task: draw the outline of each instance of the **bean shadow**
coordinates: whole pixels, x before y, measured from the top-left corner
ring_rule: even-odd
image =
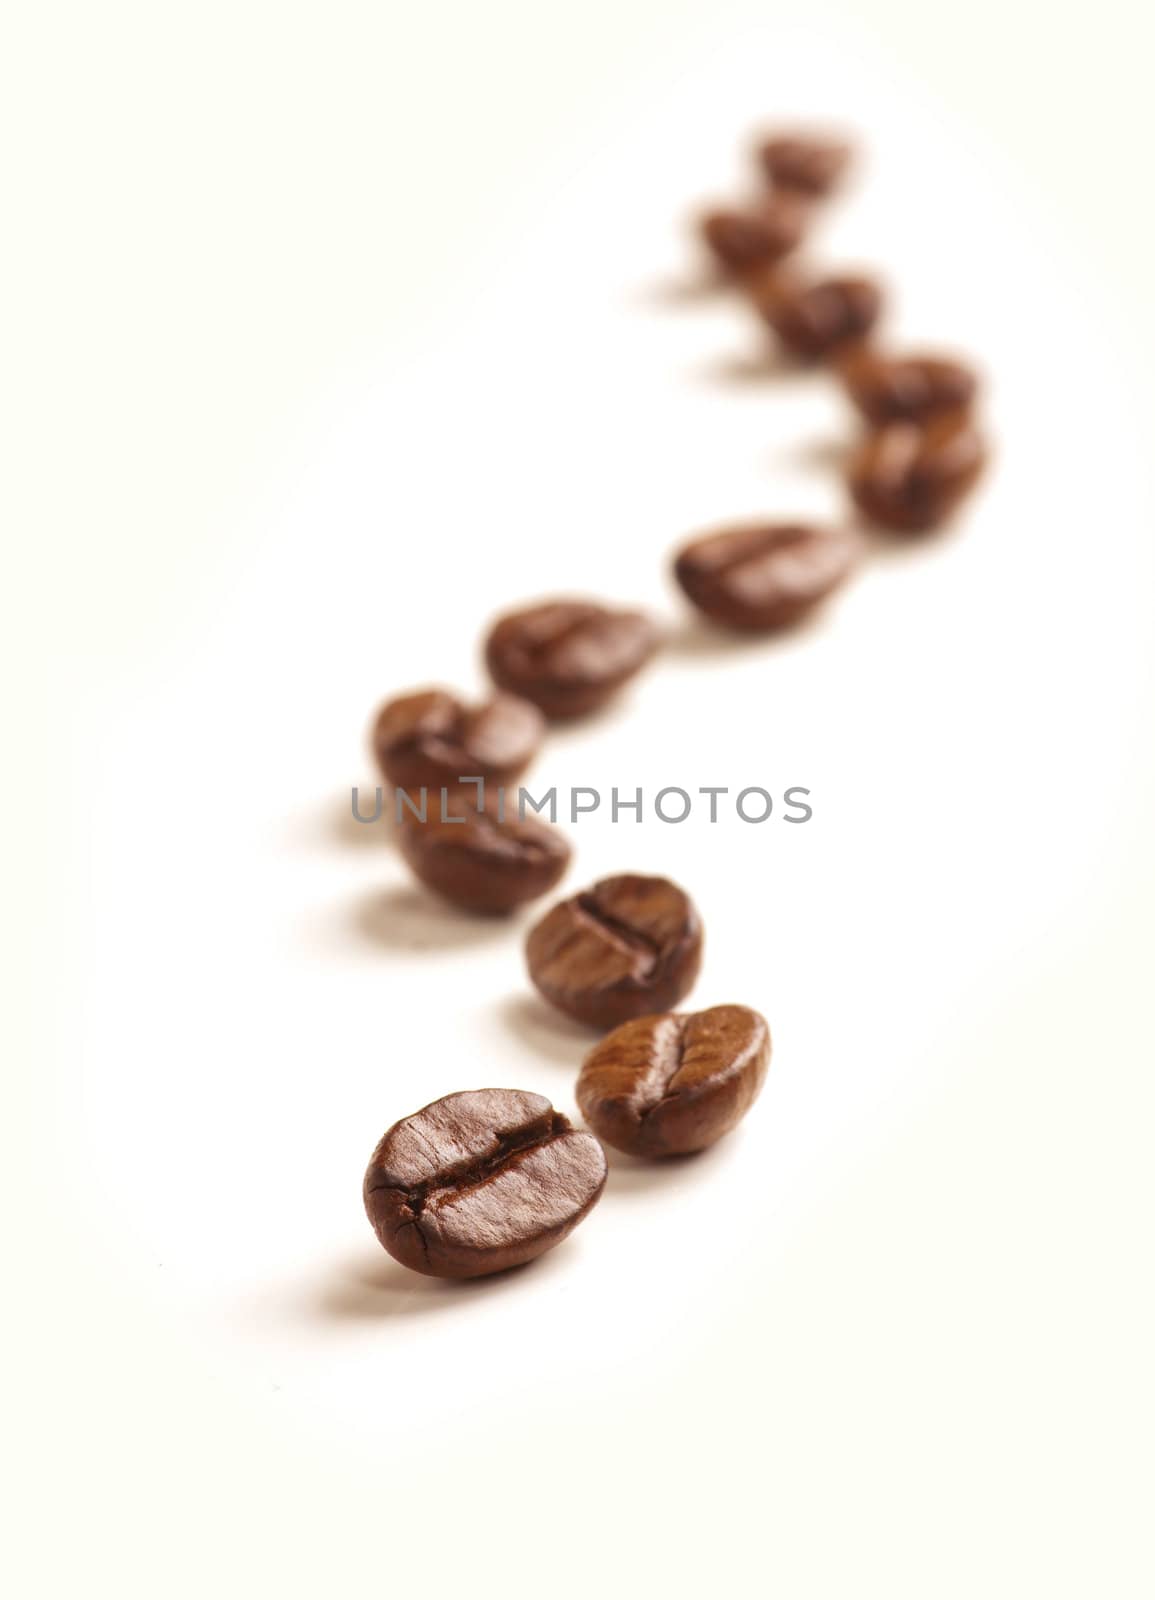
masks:
[[[508,917],[475,915],[456,909],[414,884],[402,883],[365,894],[353,903],[351,917],[354,930],[365,941],[385,951],[398,952],[442,951],[484,944],[506,935],[514,925]]]
[[[396,832],[388,791],[383,795],[380,815],[375,817],[374,789],[370,787],[358,790],[358,808],[362,817],[374,819],[361,821],[353,815],[351,797],[347,796],[339,812],[335,809],[330,834],[335,842],[350,848],[362,849],[368,847],[380,849],[394,844]]]
[[[743,654],[757,653],[766,654],[784,648],[822,630],[825,605],[819,605],[790,626],[768,633],[746,632],[728,629],[714,624],[704,617],[687,616],[678,627],[670,632],[667,639],[667,650],[674,661],[681,659],[694,666],[708,659],[727,660]]]
[[[500,1006],[502,1019],[516,1037],[536,1054],[548,1057],[576,1073],[585,1055],[598,1038],[597,1032],[586,1028],[555,1011],[534,993],[521,992],[507,997]]]
[[[710,362],[702,368],[701,375],[709,381],[716,383],[753,386],[786,380],[811,381],[815,375],[810,369],[794,360],[778,348],[770,344],[765,349],[741,355],[730,355]]]
[[[378,1250],[375,1254],[356,1257],[335,1268],[317,1285],[305,1304],[307,1313],[321,1321],[344,1323],[418,1318],[474,1308],[482,1297],[495,1298],[517,1292],[518,1286],[532,1279],[538,1284],[556,1270],[565,1270],[564,1247],[532,1262],[481,1278],[456,1280],[428,1277],[408,1269]]]
[[[674,276],[646,285],[639,290],[635,297],[641,303],[667,307],[693,305],[712,301],[732,290],[733,286],[726,278],[706,268]]]
[[[632,1156],[604,1145],[609,1173],[605,1196],[610,1199],[618,1195],[625,1199],[666,1189],[690,1189],[701,1183],[713,1183],[717,1181],[719,1167],[726,1159],[727,1148],[734,1149],[742,1131],[736,1130],[714,1145],[700,1152],[651,1160]]]
[[[832,472],[842,475],[845,471],[854,448],[852,443],[844,439],[828,438],[817,440],[810,440],[790,451],[790,459],[802,467],[822,472]]]

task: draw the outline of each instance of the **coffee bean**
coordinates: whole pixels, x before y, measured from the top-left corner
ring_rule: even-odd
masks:
[[[694,905],[680,888],[663,878],[623,875],[602,879],[590,889],[558,904],[532,929],[527,942],[527,964],[532,981],[547,1000],[572,1018],[596,1028],[611,1028],[631,1018],[671,1008],[689,991],[699,973],[702,945],[702,929]]]
[[[472,776],[503,784],[521,773],[536,752],[544,731],[543,719],[534,705],[508,694],[498,694],[484,704],[471,708],[446,691],[430,688],[390,700],[377,715],[372,741],[379,766],[388,782],[405,789],[438,788]]]
[[[392,1125],[375,1149],[364,1179],[364,1205],[382,1246],[397,1260],[419,1272],[438,1277],[467,1278],[493,1273],[530,1261],[562,1241],[599,1200],[606,1178],[605,1152],[590,1134],[577,1130],[540,1095],[511,1089],[483,1089],[451,1094]]]
[[[678,583],[695,606],[714,621],[731,628],[759,632],[783,628],[799,620],[845,579],[859,554],[860,540],[848,531],[787,524],[766,524],[735,527],[698,538],[682,548],[673,565]]]
[[[767,1074],[771,1045],[767,1024],[760,1014],[744,1006],[722,1005],[698,1013],[645,1016],[616,1028],[586,1056],[577,1082],[577,1102],[585,1120],[601,1140],[627,1153],[653,1158],[703,1150],[736,1126],[756,1099]]]
[[[600,707],[649,660],[658,643],[657,630],[641,612],[611,609],[585,601],[560,600],[542,603],[502,617],[491,630],[486,645],[486,659],[492,677],[500,687],[534,702],[551,719],[579,717]]]
[[[764,141],[759,148],[758,156],[766,177],[779,189],[799,192],[812,197],[826,196],[835,188],[846,172],[852,156],[852,147],[846,141],[813,135],[797,134],[776,136]]]
[[[965,416],[950,413],[933,419],[923,427],[911,422],[895,422],[870,434],[850,461],[849,484],[854,501],[868,519],[891,530],[911,532],[930,530],[948,519],[981,476],[987,453],[981,436]]]
[[[739,275],[775,264],[795,249],[803,238],[807,216],[805,208],[792,199],[775,197],[749,209],[718,209],[703,215],[699,225],[702,239],[720,267],[727,272]]]
[[[450,902],[474,913],[503,914],[553,889],[564,874],[570,860],[570,848],[560,832],[533,815],[519,816],[516,792],[501,795],[486,789],[483,808],[479,813],[475,786],[426,795],[426,820],[403,809],[398,838],[402,854],[419,881]]]
[[[973,370],[957,360],[932,356],[885,358],[866,350],[856,352],[841,365],[841,375],[853,402],[867,420],[877,426],[900,420],[924,421],[935,415],[965,410],[973,403],[979,383]]]
[[[751,292],[758,310],[789,352],[799,360],[813,362],[844,352],[848,347],[864,341],[882,312],[883,298],[879,284],[862,276],[838,276],[806,284],[776,275],[765,275],[751,284]]]

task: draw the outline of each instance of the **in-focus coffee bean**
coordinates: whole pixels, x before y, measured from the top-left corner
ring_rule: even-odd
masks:
[[[739,275],[774,265],[798,247],[804,235],[807,216],[805,208],[790,197],[774,197],[748,209],[717,209],[704,214],[698,227],[703,241],[718,266],[728,273]]]
[[[370,1161],[363,1188],[366,1211],[382,1245],[397,1260],[419,1272],[444,1278],[469,1278],[497,1272],[530,1261],[561,1242],[588,1213],[603,1192],[607,1172],[604,1152],[595,1137],[576,1129],[540,1095],[512,1089],[484,1089],[451,1094],[394,1124],[382,1138]]]
[[[766,1021],[758,1012],[740,1005],[722,1005],[698,1013],[651,1015],[621,1025],[595,1046],[583,1063],[577,1086],[577,1102],[585,1120],[601,1140],[627,1153],[653,1158],[703,1150],[732,1129],[748,1111],[764,1084],[772,1045]]]
[[[759,147],[758,156],[765,175],[777,189],[796,192],[815,198],[828,195],[841,181],[849,167],[853,152],[850,144],[845,140],[813,134],[796,133],[780,135],[765,140]]]
[[[562,1012],[589,1026],[606,1029],[643,1014],[670,1009],[689,992],[699,972],[702,949],[702,929],[696,909],[681,888],[663,878],[627,874],[602,879],[591,888],[554,906],[530,932],[526,948],[528,971],[539,992]]]
[[[570,859],[570,847],[559,831],[533,815],[519,816],[516,794],[485,791],[483,809],[478,811],[476,787],[426,795],[425,819],[403,808],[398,836],[401,853],[419,880],[446,900],[466,910],[486,914],[504,914],[552,890],[564,874]]]
[[[501,688],[534,702],[550,719],[566,719],[584,715],[601,707],[650,659],[658,644],[657,630],[649,618],[639,611],[612,609],[592,602],[562,599],[538,604],[506,615],[493,626],[486,643],[486,660],[493,679]]]
[[[852,458],[849,469],[849,486],[856,505],[870,521],[893,531],[918,532],[936,528],[951,516],[981,476],[987,455],[982,437],[965,415],[953,413],[933,418],[924,426],[908,422],[892,423],[870,434]]]
[[[881,315],[883,300],[882,288],[873,280],[859,275],[841,275],[806,284],[779,274],[763,274],[751,283],[751,294],[760,313],[792,356],[801,361],[814,362],[844,353],[849,347],[862,343],[871,332]]]
[[[678,553],[674,565],[675,577],[690,601],[710,619],[726,627],[753,632],[766,632],[789,626],[809,612],[847,578],[860,551],[861,540],[850,531],[791,524],[754,524],[722,530],[693,540]]]
[[[925,421],[936,415],[964,411],[971,406],[977,393],[978,381],[974,370],[960,361],[946,357],[919,355],[898,358],[884,357],[869,350],[856,351],[840,364],[840,373],[852,401],[868,422],[876,426],[900,420]]]
[[[428,689],[393,698],[380,709],[373,730],[373,747],[381,770],[388,782],[405,789],[434,788],[477,776],[500,784],[518,776],[536,753],[544,732],[544,720],[535,705],[509,694],[498,694],[482,705],[467,708],[455,695],[440,689]]]

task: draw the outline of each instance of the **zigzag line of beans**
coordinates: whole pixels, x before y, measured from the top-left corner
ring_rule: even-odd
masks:
[[[601,1196],[608,1171],[601,1140],[631,1154],[659,1158],[701,1150],[736,1126],[760,1091],[769,1063],[771,1035],[761,1014],[738,1004],[678,1014],[699,972],[702,947],[701,919],[687,894],[669,880],[622,873],[561,901],[531,929],[525,946],[529,976],[550,1005],[605,1035],[586,1056],[577,1081],[576,1099],[593,1134],[576,1129],[542,1097],[515,1089],[481,1089],[447,1096],[392,1125],[375,1150],[363,1183],[366,1210],[385,1249],[418,1272],[454,1278],[489,1274],[529,1261],[565,1238]],[[471,913],[504,914],[554,889],[570,863],[570,847],[555,827],[504,805],[502,791],[522,774],[542,742],[547,722],[580,718],[602,707],[651,659],[660,642],[657,627],[640,612],[561,597],[499,617],[487,635],[484,660],[498,692],[477,707],[440,688],[391,699],[376,716],[372,743],[381,774],[398,790],[399,849],[415,876],[438,895]],[[879,284],[861,275],[813,276],[792,265],[815,210],[844,180],[853,152],[844,141],[796,132],[769,138],[756,149],[763,190],[742,208],[712,210],[700,219],[699,233],[721,279],[746,296],[791,359],[833,371],[867,425],[846,469],[850,498],[866,522],[901,535],[936,529],[952,515],[981,475],[987,451],[971,417],[978,387],[972,368],[936,352],[889,355],[874,342],[885,300]],[[693,539],[676,553],[673,575],[691,604],[718,626],[760,635],[790,627],[832,593],[853,571],[863,543],[859,529],[768,522],[722,528]]]

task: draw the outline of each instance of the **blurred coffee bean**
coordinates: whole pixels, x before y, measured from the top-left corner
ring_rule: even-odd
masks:
[[[402,811],[398,835],[401,854],[419,880],[446,900],[466,910],[486,914],[503,914],[552,890],[564,874],[570,860],[570,847],[560,832],[533,815],[519,816],[516,790],[501,795],[488,787],[479,812],[475,785],[461,789],[427,793],[425,821],[406,807]]]
[[[674,564],[675,577],[690,601],[711,620],[731,628],[763,633],[791,625],[812,609],[847,577],[860,551],[860,539],[848,530],[789,524],[757,524],[726,529],[696,539],[679,551]]]
[[[924,427],[912,422],[894,422],[868,435],[851,461],[848,478],[855,505],[872,521],[891,530],[914,532],[932,529],[948,519],[978,480],[985,464],[986,450],[982,437],[966,416],[954,413],[931,419]]]
[[[380,1141],[371,1158],[362,1186],[366,1211],[382,1246],[397,1260],[421,1274],[458,1279],[486,1275],[528,1262],[561,1242],[581,1222],[601,1196],[607,1173],[605,1154],[593,1135],[577,1130],[540,1095],[511,1089],[483,1089],[450,1094],[393,1125]]]
[[[767,274],[755,280],[750,286],[756,307],[789,352],[801,361],[812,362],[845,352],[849,346],[863,342],[875,325],[883,308],[883,293],[876,281],[862,276],[842,275],[804,284],[779,275]]]
[[[610,1028],[636,1016],[670,1009],[692,988],[701,962],[702,930],[696,910],[686,893],[664,878],[622,875],[599,880],[592,888],[556,905],[530,932],[526,948],[529,975],[543,996],[564,1013],[593,1027]]]
[[[694,1014],[651,1015],[623,1024],[599,1042],[583,1061],[575,1095],[584,1119],[601,1140],[626,1153],[650,1157],[684,1154],[704,1149],[735,1127],[753,1103],[765,1082],[771,1047],[769,1030],[762,1015],[744,1006],[722,1005]]]
[[[759,146],[758,156],[765,175],[777,189],[797,192],[812,197],[821,197],[830,193],[842,179],[849,166],[853,152],[850,144],[844,140],[807,134],[776,135]]]
[[[535,703],[549,718],[564,719],[585,715],[601,706],[650,659],[658,644],[657,630],[648,617],[638,611],[616,610],[585,601],[560,600],[538,604],[501,617],[491,630],[486,645],[486,659],[491,676],[500,687]]]
[[[718,265],[727,272],[738,275],[773,265],[797,248],[803,237],[807,218],[805,208],[789,197],[774,197],[745,209],[717,209],[702,216],[699,226],[701,237]]]
[[[390,700],[379,712],[373,732],[373,746],[381,771],[390,783],[402,788],[439,787],[472,776],[503,783],[520,775],[536,752],[544,732],[543,717],[533,704],[508,694],[499,694],[478,707],[467,707],[455,696],[441,689],[428,689]]]
[[[924,421],[935,415],[967,410],[977,394],[978,380],[974,370],[956,359],[925,355],[896,358],[884,357],[868,349],[852,352],[840,366],[840,374],[854,404],[868,421],[877,426],[900,420]]]

